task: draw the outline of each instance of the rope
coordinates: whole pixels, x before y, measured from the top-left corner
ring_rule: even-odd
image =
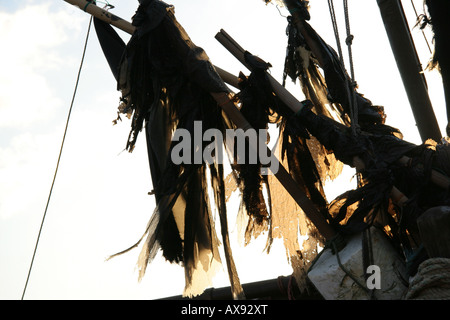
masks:
[[[354,37],[351,33],[350,26],[350,22],[348,10],[348,1],[344,0],[344,9],[346,29],[346,37],[345,42],[348,49],[351,78],[351,81],[348,81],[346,87],[349,104],[352,134],[355,136],[359,131],[358,122],[357,124],[358,114],[357,101],[356,96],[355,89],[357,85],[355,79],[354,67],[352,51],[352,44]],[[335,35],[338,51],[340,61],[345,70],[345,67],[339,33],[339,29],[337,23],[333,0],[328,0],[328,3],[333,30]]]
[[[429,42],[425,34],[425,33],[421,27],[421,31],[426,44],[428,48],[430,54],[432,54],[432,50],[430,46]],[[411,4],[416,16],[416,19],[417,23],[419,22],[420,18],[420,16],[417,11],[414,3],[413,0],[411,0]],[[425,6],[425,2],[424,0],[424,4]],[[425,10],[424,11],[425,13]]]
[[[339,253],[337,247],[336,242],[332,242],[331,244],[335,254],[336,254],[337,261],[342,271],[348,276],[365,292],[369,295],[372,296],[370,290],[356,277],[358,276],[353,275],[341,262],[339,255]]]
[[[346,246],[346,240],[342,234],[338,233],[333,239],[326,241],[325,246],[321,252],[317,255],[311,263],[307,271],[308,274],[313,268],[321,256],[325,251],[325,249],[330,249],[333,255],[336,255],[337,260],[338,264],[341,269],[345,274],[347,276],[353,280],[355,284],[363,290],[371,299],[375,299],[373,292],[366,287],[359,279],[342,264],[340,259],[339,252],[341,250]]]
[[[54,174],[53,179],[50,190],[45,209],[39,231],[33,254],[27,277],[26,281],[22,295],[21,300],[23,300],[26,292],[34,261],[36,254],[41,234],[46,216],[50,201],[58,170],[60,162],[64,144],[67,132],[70,118],[74,102],[78,87],[81,72],[84,60],[88,42],[92,21],[93,18],[91,16],[89,23],[85,41],[84,47],[77,77],[73,95],[68,114],[67,118],[63,137],[57,162],[56,168]]]
[[[334,32],[338,50],[339,56],[339,58],[343,66],[345,66],[344,63],[343,56],[340,39],[339,32],[337,24],[336,16],[334,6],[333,0],[328,0],[328,3],[330,14],[331,19]]]
[[[88,1],[84,7],[83,10],[85,13],[87,8],[91,3],[92,5],[92,1]]]
[[[408,290],[405,296],[406,300],[450,300],[450,259],[446,258],[431,258],[420,264],[417,274],[414,277],[411,282]]]
[[[357,132],[358,122],[357,124],[358,118],[358,109],[355,89],[356,89],[357,85],[355,79],[354,67],[352,51],[352,44],[354,37],[351,33],[350,22],[348,8],[348,0],[344,0],[344,10],[346,29],[346,42],[348,50],[350,68],[351,76],[351,83],[348,84],[348,90],[350,94],[349,96],[350,106],[351,116],[352,132],[355,136]]]
[[[349,59],[350,66],[351,76],[352,81],[355,81],[354,67],[353,60],[352,49],[351,47],[354,37],[351,33],[350,26],[350,22],[348,10],[348,0],[344,0],[344,10],[347,36],[345,41],[348,47]]]
[[[367,270],[368,266],[373,265],[374,265],[373,249],[372,242],[372,238],[370,228],[368,228],[363,231],[362,237],[362,241],[363,263],[363,270]],[[375,289],[371,289],[373,290],[370,290],[370,298],[371,300],[375,300]],[[366,282],[368,278],[368,274],[366,272],[365,277]]]
[[[283,281],[285,277],[284,276],[280,276],[277,278],[277,282],[279,290],[282,294],[285,294],[288,298],[288,300],[295,300],[295,296],[293,292],[293,282],[294,278],[291,274],[291,276],[288,276],[288,282],[287,289],[284,285]]]

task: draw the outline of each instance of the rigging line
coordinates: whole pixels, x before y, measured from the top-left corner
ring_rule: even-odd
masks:
[[[421,31],[424,39],[428,48],[430,54],[432,53],[432,49],[431,48],[428,40],[423,29],[421,27]],[[413,0],[411,0],[411,3],[416,16],[416,22],[419,23],[420,16],[419,15],[417,11],[414,3]],[[424,13],[425,15],[425,10]],[[425,2],[424,3],[425,5]]]
[[[336,40],[339,56],[341,62],[344,67],[344,65],[343,55],[342,51],[337,23],[333,0],[328,0],[328,5],[333,28]]]
[[[354,67],[353,60],[352,47],[351,47],[353,39],[353,35],[351,33],[350,22],[348,6],[348,1],[344,0],[344,9],[347,37],[345,41],[348,47],[349,61],[351,71],[351,75],[352,81],[355,81]]]
[[[348,50],[350,67],[351,75],[351,80],[347,82],[346,87],[349,104],[350,113],[351,125],[352,134],[355,135],[359,132],[359,128],[357,123],[358,115],[356,96],[355,90],[356,86],[354,71],[354,67],[352,51],[351,45],[352,47],[353,36],[350,29],[350,22],[348,10],[348,4],[347,0],[342,1],[344,5],[344,9],[346,28],[346,38],[345,42],[347,45]],[[329,9],[334,33],[336,40],[339,56],[340,62],[345,69],[345,64],[340,40],[339,31],[333,0],[328,0],[328,5]]]
[[[39,242],[45,219],[49,205],[59,166],[66,136],[70,118],[72,110],[78,87],[80,76],[84,61],[86,51],[93,17],[91,16],[89,23],[84,46],[84,47],[75,86],[72,99],[69,110],[61,145],[59,154],[54,175],[45,209],[34,250],[26,281],[22,295],[21,301],[23,300],[25,295],[29,280],[33,264],[36,254]]]
[[[349,98],[351,115],[352,127],[352,133],[355,135],[358,128],[358,110],[356,94],[355,90],[357,86],[355,78],[354,66],[352,48],[352,44],[354,36],[351,33],[349,13],[348,0],[344,0],[344,10],[346,29],[346,36],[347,36],[345,41],[347,45],[349,58],[349,62],[351,74],[351,83],[348,84],[347,87],[350,92]]]

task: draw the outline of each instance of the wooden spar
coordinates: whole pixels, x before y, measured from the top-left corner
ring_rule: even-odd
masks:
[[[328,240],[335,238],[337,234],[333,228],[328,223],[324,216],[319,212],[314,204],[300,188],[276,157],[272,156],[272,152],[267,146],[267,155],[275,162],[274,167],[278,168],[277,172],[273,172],[275,176],[283,186],[305,213],[305,214],[316,227],[321,235]],[[110,14],[106,11],[85,0],[63,0],[78,7],[84,11],[124,31],[132,34],[135,30],[134,26],[119,17]],[[245,130],[252,128],[251,126],[241,113],[228,93],[211,93],[212,96],[227,114],[238,128]],[[236,78],[229,73],[222,72],[223,70],[215,67],[220,76],[237,85]],[[253,146],[253,140],[249,138],[250,147],[258,151],[257,144]]]
[[[377,0],[380,11],[383,21],[397,65],[408,97],[419,132],[423,142],[430,138],[439,142],[442,136],[429,98],[427,86],[416,50],[406,20],[400,0]]]
[[[272,299],[277,300],[282,299],[286,300],[290,297],[296,300],[312,300],[310,299],[321,300],[324,298],[311,286],[310,290],[304,290],[302,293],[297,285],[296,280],[293,276],[281,276],[274,279],[260,281],[242,284],[242,287],[248,300],[257,299]],[[217,288],[207,288],[204,293],[196,297],[191,298],[187,298],[180,295],[167,297],[158,300],[228,300],[232,299],[230,292],[230,287],[219,287]]]
[[[225,30],[221,29],[219,33],[216,34],[215,38],[239,61],[250,70],[251,69],[246,62],[244,57],[245,51]],[[286,105],[289,106],[294,113],[300,111],[303,106],[301,102],[297,99],[277,81],[268,73],[266,74],[275,92]]]
[[[235,88],[239,88],[239,78],[232,74],[224,70],[217,66],[215,66],[213,67],[217,70],[216,71],[224,82],[234,87]]]
[[[95,17],[100,19],[120,29],[121,30],[131,34],[135,31],[135,27],[127,21],[115,15],[108,12],[108,11],[97,6],[90,1],[80,0],[63,0],[66,2],[73,5],[78,7],[82,10],[90,14]]]

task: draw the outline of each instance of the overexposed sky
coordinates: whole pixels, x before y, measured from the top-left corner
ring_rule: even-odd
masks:
[[[135,268],[139,249],[106,262],[105,258],[135,243],[142,234],[154,208],[154,199],[147,194],[152,188],[146,153],[145,138],[141,136],[133,153],[123,152],[130,126],[127,119],[113,127],[119,100],[115,82],[99,46],[93,25],[59,170],[28,286],[25,299],[152,299],[181,294],[184,286],[184,275],[181,267],[165,263],[159,259],[150,266],[142,282],[138,283]],[[89,19],[87,14],[63,1],[25,0],[0,2],[0,64],[0,299],[20,299],[22,294],[54,172],[81,56]],[[286,48],[286,11],[258,0],[232,0],[224,1],[204,0],[166,1],[174,5],[177,18],[196,44],[204,48],[214,64],[234,74],[248,71],[213,38],[222,27],[247,50],[273,64],[272,75],[281,82]],[[406,140],[419,144],[420,140],[375,0],[349,0],[356,79],[361,92],[375,104],[384,106],[388,117],[387,123],[402,130]],[[238,244],[236,226],[230,225],[234,256],[242,283],[264,280],[292,273],[281,245],[278,241],[270,255],[263,253],[264,241],[242,249]],[[313,0],[311,4],[311,24],[328,43],[336,47],[326,0]],[[439,74],[426,72],[431,98],[442,132],[446,124],[442,87]],[[129,21],[137,8],[138,1],[115,0],[113,13]],[[430,56],[419,29],[412,31],[423,66]],[[330,184],[330,193],[335,196],[349,189],[349,175]],[[346,36],[341,1],[335,1],[342,41]],[[410,1],[403,1],[407,17],[412,24],[415,18]],[[300,86],[289,83],[288,88],[298,99],[303,99]],[[214,286],[229,286],[224,272],[215,281]],[[422,0],[414,0],[417,9],[422,11]],[[126,43],[129,38],[127,34],[119,32]]]

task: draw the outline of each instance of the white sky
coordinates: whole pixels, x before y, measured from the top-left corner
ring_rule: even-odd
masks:
[[[119,94],[92,27],[84,65],[57,178],[27,290],[25,299],[152,299],[181,294],[184,286],[184,275],[181,267],[165,263],[159,259],[150,266],[142,282],[138,284],[135,266],[139,249],[105,263],[105,258],[133,244],[142,234],[154,207],[154,199],[146,194],[152,189],[147,160],[144,135],[140,138],[133,154],[123,152],[130,125],[126,120],[114,127],[111,122],[116,116]],[[0,299],[20,299],[22,294],[54,172],[83,47],[89,15],[63,1],[0,1],[0,61],[1,65],[0,82],[0,288]],[[246,49],[273,64],[272,75],[281,82],[286,46],[286,21],[273,5],[265,6],[262,0],[192,1],[173,0],[177,18],[196,44],[204,48],[214,64],[237,75],[240,70],[248,73],[213,37],[222,27]],[[360,91],[375,104],[384,105],[388,117],[387,123],[400,129],[408,141],[420,144],[420,140],[386,35],[375,0],[356,1],[349,1],[356,78]],[[231,224],[234,254],[242,283],[269,279],[292,273],[279,241],[270,255],[262,253],[264,242],[243,248],[236,243],[237,234]],[[311,1],[311,24],[328,43],[336,47],[326,0]],[[427,73],[430,95],[442,132],[446,124],[442,84],[437,72]],[[138,5],[137,1],[109,1],[117,7],[111,11],[129,22]],[[419,30],[414,28],[413,34],[420,57],[424,66],[430,55]],[[329,186],[333,197],[349,188],[350,172]],[[342,41],[345,33],[341,1],[335,1]],[[414,23],[415,16],[409,1],[403,1],[409,22]],[[213,283],[216,287],[229,285],[224,271]],[[304,99],[299,86],[289,84],[288,89],[300,99]],[[415,0],[417,9],[422,11],[422,0]],[[126,43],[130,36],[120,32]]]

